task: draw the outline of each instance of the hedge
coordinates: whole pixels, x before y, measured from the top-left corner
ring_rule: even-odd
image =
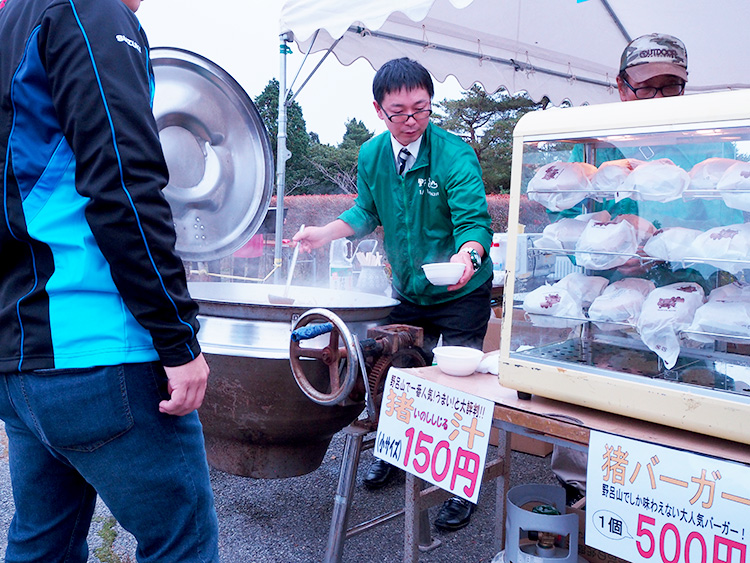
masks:
[[[284,206],[287,210],[284,226],[283,239],[289,239],[299,230],[300,224],[322,226],[335,219],[345,210],[352,207],[355,195],[302,195],[284,197]],[[315,250],[308,256],[301,256],[294,277],[294,285],[326,285],[328,273],[328,247]],[[548,222],[547,216],[543,207],[535,202],[530,202],[525,197],[521,199],[520,222],[526,226],[526,232],[540,232]],[[491,217],[493,232],[507,232],[509,195],[487,195],[488,209]],[[273,233],[265,235],[266,244],[264,254],[260,259],[252,263],[252,274],[247,273],[243,275],[264,277],[273,267],[274,258]],[[217,274],[237,274],[237,266],[241,261],[231,256],[223,259],[197,265],[188,265],[189,269],[213,272]],[[379,241],[378,250],[382,252],[382,228],[378,227],[376,231],[364,238],[373,238]],[[290,252],[289,247],[284,247],[283,252],[282,281],[286,276],[286,266]],[[192,274],[190,280],[209,280],[216,281],[219,277]],[[270,205],[276,206],[275,196]],[[355,245],[362,239],[356,239]]]

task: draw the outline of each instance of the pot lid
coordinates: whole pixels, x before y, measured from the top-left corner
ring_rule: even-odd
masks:
[[[164,193],[171,207],[177,236],[176,249],[183,260],[190,261],[217,259],[231,254],[243,246],[257,231],[266,215],[273,191],[273,159],[269,136],[256,107],[243,89],[226,71],[200,55],[177,48],[160,47],[150,50],[156,85],[153,108],[170,177]]]

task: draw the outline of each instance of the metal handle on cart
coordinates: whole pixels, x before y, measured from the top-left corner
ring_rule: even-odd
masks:
[[[315,308],[307,311],[297,319],[293,326],[289,355],[292,372],[297,384],[306,396],[318,404],[329,406],[342,403],[351,393],[356,382],[359,366],[357,349],[358,345],[354,337],[344,322],[331,311],[321,308]],[[328,368],[329,391],[325,392],[315,387],[304,373],[302,358],[310,358],[322,361]],[[300,346],[300,340],[310,339],[330,332],[327,346],[321,348],[308,348]]]
[[[332,331],[334,327],[333,323],[328,322],[317,325],[310,325],[298,328],[292,331],[291,335],[291,339],[294,343],[303,340],[311,339],[321,335],[326,334]]]

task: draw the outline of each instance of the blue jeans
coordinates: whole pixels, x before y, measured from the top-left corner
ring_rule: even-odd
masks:
[[[182,417],[161,414],[157,403],[167,397],[167,377],[159,364],[145,363],[87,369],[51,370],[0,375],[0,412],[9,441],[9,463],[16,511],[9,529],[6,562],[85,563],[88,555],[87,536],[98,493],[122,527],[132,533],[138,542],[136,557],[139,562],[218,562],[218,528],[198,412]]]

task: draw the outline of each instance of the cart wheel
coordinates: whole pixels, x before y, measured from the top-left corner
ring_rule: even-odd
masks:
[[[333,326],[326,346],[322,348],[314,348],[302,347],[298,341],[290,340],[290,362],[293,375],[298,385],[305,395],[316,403],[329,406],[343,402],[351,393],[357,378],[358,364],[355,339],[343,321],[331,311],[321,308],[316,308],[309,310],[299,317],[292,328],[292,331],[312,323],[319,324],[330,322]],[[329,384],[329,391],[324,393],[311,384],[303,369],[302,358],[310,358],[320,360],[328,366]]]

